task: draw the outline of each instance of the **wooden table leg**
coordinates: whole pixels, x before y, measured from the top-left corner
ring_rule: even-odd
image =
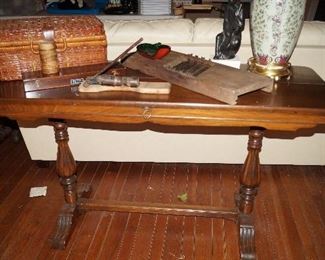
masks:
[[[240,251],[240,255],[241,259],[256,259],[255,244],[255,232],[252,218],[251,213],[253,212],[254,200],[257,193],[258,187],[260,183],[260,169],[259,154],[261,150],[264,131],[258,128],[251,128],[249,132],[248,152],[242,172],[240,174],[240,187],[239,196],[237,200],[237,204],[240,213],[238,221],[239,233],[240,238],[239,241]]]
[[[71,234],[78,214],[77,203],[77,198],[85,193],[89,193],[89,186],[83,185],[81,190],[77,190],[76,163],[71,152],[68,144],[69,138],[66,123],[62,122],[54,122],[55,139],[58,145],[57,159],[56,164],[56,169],[58,174],[60,178],[60,184],[62,185],[64,192],[65,203],[59,215],[57,222],[57,226],[52,239],[52,247],[58,249],[64,249]]]

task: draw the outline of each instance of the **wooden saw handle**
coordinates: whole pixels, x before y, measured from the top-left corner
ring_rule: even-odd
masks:
[[[114,91],[127,91],[140,93],[145,94],[169,94],[170,92],[171,84],[168,82],[140,82],[139,86],[137,87],[121,86],[113,86],[99,85],[95,84],[93,85],[89,85],[86,87],[83,86],[84,82],[82,82],[79,87],[79,92],[86,92],[90,93],[93,92]]]

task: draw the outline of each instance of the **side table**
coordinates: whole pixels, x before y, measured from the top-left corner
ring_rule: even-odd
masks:
[[[254,238],[255,232],[252,217],[254,202],[261,179],[259,156],[261,150],[264,131],[284,131],[295,132],[299,129],[306,128],[315,133],[315,127],[319,125],[325,125],[325,84],[311,69],[300,67],[293,67],[293,76],[290,81],[281,81],[275,86],[271,94],[259,90],[239,97],[237,105],[227,105],[202,95],[190,91],[173,84],[170,95],[164,97],[133,93],[113,93],[109,92],[95,93],[77,93],[74,89],[64,88],[39,91],[25,95],[22,82],[0,82],[0,116],[5,116],[18,120],[34,122],[41,120],[48,120],[53,125],[58,149],[56,165],[61,184],[64,191],[65,204],[58,218],[56,230],[52,240],[53,247],[63,249],[67,243],[79,214],[89,210],[105,210],[110,211],[193,216],[230,219],[238,226],[239,234],[239,247],[241,259],[256,259]],[[150,128],[151,124],[167,126],[190,126],[198,128],[203,127],[215,128],[220,127],[240,127],[248,129],[248,152],[242,170],[239,174],[240,189],[235,194],[235,204],[233,208],[228,209],[205,206],[191,206],[154,203],[146,204],[136,202],[106,201],[87,198],[91,190],[89,184],[77,184],[76,164],[69,147],[68,125],[69,121],[106,123],[115,124],[142,124]]]

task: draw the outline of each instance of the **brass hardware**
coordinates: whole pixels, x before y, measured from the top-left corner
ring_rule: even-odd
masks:
[[[149,107],[145,107],[143,112],[142,115],[145,120],[149,120],[151,118],[152,114],[151,113],[151,109]]]
[[[253,57],[248,60],[248,70],[255,73],[270,77],[271,78],[275,80],[273,81],[279,81],[281,78],[285,78],[290,79],[292,73],[290,69],[291,67],[291,63],[289,63],[282,65],[272,63],[267,65],[262,65],[257,63],[255,58]]]
[[[39,45],[43,42],[45,41],[43,40],[37,41],[33,41],[30,37],[30,47],[31,51],[35,54],[39,54]],[[56,51],[58,54],[58,52],[62,52],[66,51],[66,50],[68,46],[66,38],[62,38],[62,40],[57,41],[59,42],[63,41],[63,48],[58,49],[57,47]],[[38,46],[36,47],[38,48],[34,48],[34,45]],[[56,46],[56,43],[55,44]]]

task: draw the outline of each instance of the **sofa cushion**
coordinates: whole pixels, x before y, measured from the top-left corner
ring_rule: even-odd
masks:
[[[197,18],[194,25],[193,40],[194,43],[211,43],[215,44],[215,39],[217,34],[221,33],[223,30],[223,19],[217,18]],[[242,44],[246,45],[250,45],[249,24],[249,20],[245,20],[245,28],[243,33],[242,34]]]
[[[298,41],[297,46],[320,46],[324,48],[325,48],[325,24],[324,22],[314,21],[305,21],[303,25],[301,33]]]
[[[218,33],[222,32],[223,28],[223,19],[217,18],[197,18],[194,25],[193,39],[193,43],[215,43],[215,38]],[[325,47],[325,23],[317,21],[305,21],[303,25],[302,29],[297,45],[300,46],[320,46]],[[250,30],[249,21],[247,18],[245,21],[245,28],[242,34],[242,45],[250,45]]]
[[[188,19],[175,19],[153,20],[126,20],[122,21],[114,20],[109,20],[101,19],[104,24],[106,35],[109,43],[127,43],[135,41],[141,37],[143,37],[145,42],[153,43],[157,42],[168,43],[191,43],[193,35],[193,22]]]

